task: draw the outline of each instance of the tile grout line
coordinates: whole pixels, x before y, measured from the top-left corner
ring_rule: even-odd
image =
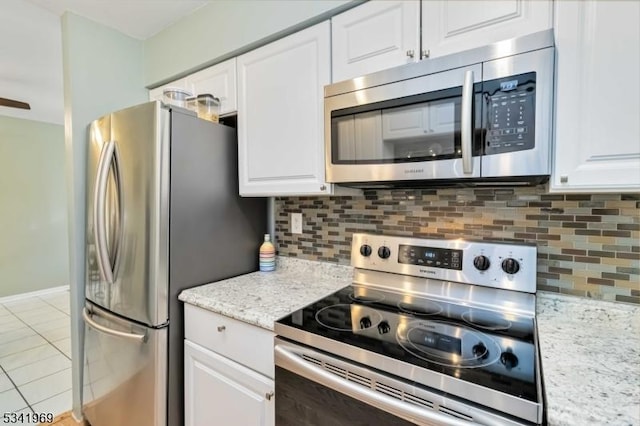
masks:
[[[32,406],[31,405],[27,400],[13,380],[9,375],[7,371],[0,364],[0,371],[2,371],[7,377],[24,402],[26,403],[28,408],[30,409],[32,414],[35,413]]]
[[[50,306],[54,308],[60,312],[70,317],[70,314],[62,310],[57,306],[50,303],[45,299],[43,299],[38,296],[35,297],[37,297],[44,302]]]
[[[48,339],[44,336],[38,331],[30,325],[28,324],[20,318],[18,317],[12,312],[13,315],[21,322],[41,337],[49,344],[52,346],[59,352],[68,359],[71,360],[71,357],[68,356]]]
[[[62,394],[70,389],[64,390],[32,404],[26,398],[8,372],[0,364],[0,369],[6,376],[27,406],[32,413],[35,413],[32,405],[38,404]],[[29,324],[28,324],[9,308],[0,303],[0,306],[2,306],[14,317],[37,335],[41,337],[47,344],[53,347],[67,359],[70,360],[72,359],[68,356],[51,341]],[[42,376],[21,385],[23,386],[33,382],[53,375],[65,370],[67,369],[61,369],[61,370]],[[36,296],[35,299],[38,299],[48,305],[69,317],[67,313],[59,309],[45,300],[43,300]],[[19,367],[21,368],[43,360],[37,360],[32,363]],[[54,355],[42,359],[54,358]],[[33,349],[34,348],[29,348],[25,350]],[[17,352],[15,353],[25,352],[24,351]]]

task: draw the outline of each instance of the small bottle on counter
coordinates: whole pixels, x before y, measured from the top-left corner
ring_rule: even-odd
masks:
[[[264,234],[264,241],[260,247],[259,252],[259,270],[267,272],[268,271],[275,271],[275,248],[271,241],[270,234]]]

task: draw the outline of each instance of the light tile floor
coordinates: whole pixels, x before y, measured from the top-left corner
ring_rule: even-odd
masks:
[[[54,416],[69,410],[72,404],[71,389],[70,312],[68,290],[1,303],[0,304],[0,420],[5,413],[18,412],[52,413]]]

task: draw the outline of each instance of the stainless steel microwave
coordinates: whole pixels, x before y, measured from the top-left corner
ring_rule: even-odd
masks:
[[[551,159],[554,56],[553,32],[549,30],[438,58],[430,59],[325,86],[325,148],[327,181],[348,186],[363,187],[425,186],[441,184],[461,184],[484,185],[541,183],[549,178]]]

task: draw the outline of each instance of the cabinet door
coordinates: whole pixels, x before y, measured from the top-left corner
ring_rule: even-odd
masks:
[[[252,370],[189,341],[185,340],[185,426],[218,425],[273,426],[275,422],[274,382]]]
[[[345,80],[407,63],[413,62],[419,58],[419,52],[420,2],[416,0],[405,0],[403,1],[371,1],[333,17],[332,21],[332,78],[334,82]]]
[[[269,44],[238,57],[238,126],[240,195],[249,196],[318,194],[328,192],[329,185],[325,184],[324,150],[324,86],[330,82],[330,22],[324,22]]]
[[[233,58],[226,61],[197,72],[186,77],[186,83],[187,87],[194,95],[205,94],[210,94],[220,99],[220,115],[237,111],[236,72],[236,59]]]
[[[555,159],[552,173],[551,190],[560,192],[639,191],[640,185],[640,1],[588,1],[572,2],[558,1],[556,5],[556,73]]]
[[[552,0],[494,0],[488,1],[466,0],[430,0],[422,2],[422,49],[429,52],[429,57],[436,57],[469,49],[547,29],[552,28]]]

